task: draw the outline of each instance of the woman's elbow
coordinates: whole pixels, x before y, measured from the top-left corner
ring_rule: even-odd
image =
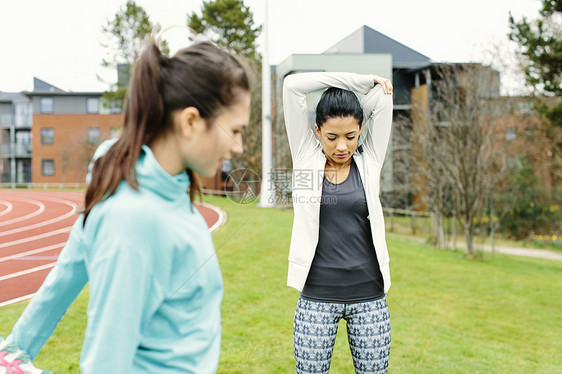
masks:
[[[288,75],[284,78],[283,85],[284,90],[288,90],[293,91],[296,89],[298,82],[297,84],[298,78],[293,74],[289,74],[291,75]]]

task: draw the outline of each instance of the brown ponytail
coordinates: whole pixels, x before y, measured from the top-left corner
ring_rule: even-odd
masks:
[[[143,145],[149,143],[170,129],[170,115],[173,111],[190,106],[196,107],[208,124],[225,108],[235,103],[240,91],[249,91],[249,83],[245,70],[239,61],[231,55],[210,43],[199,43],[179,51],[171,59],[163,56],[155,42],[151,41],[145,48],[133,67],[124,107],[124,119],[122,132],[118,140],[107,152],[95,162],[92,174],[92,179],[86,193],[84,215],[84,225],[89,214],[94,206],[114,193],[121,181],[126,180],[131,187],[138,191],[138,183],[135,166]],[[202,192],[196,176],[191,170],[187,170],[191,181],[190,192],[191,199]]]

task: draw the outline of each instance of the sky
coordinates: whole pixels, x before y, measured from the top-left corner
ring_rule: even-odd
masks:
[[[521,77],[516,74],[515,45],[507,40],[509,11],[517,19],[523,17],[536,18],[542,2],[538,0],[475,0],[469,1],[437,0],[268,0],[269,64],[276,65],[294,53],[321,53],[364,25],[368,26],[438,62],[481,62],[492,64],[503,72],[505,93],[516,93],[522,85]],[[108,42],[101,29],[127,1],[125,0],[19,0],[15,1],[0,1],[0,92],[19,92],[33,89],[33,76],[68,91],[103,91],[108,89],[108,82],[116,81],[116,73],[100,66],[107,50],[101,45]],[[188,12],[200,12],[203,0],[136,0],[147,12],[152,22],[160,24],[164,30],[162,37],[168,41],[173,52],[189,44],[186,22]],[[262,24],[265,18],[265,0],[243,0],[254,14],[255,24]],[[265,40],[262,35],[259,40],[261,50]]]

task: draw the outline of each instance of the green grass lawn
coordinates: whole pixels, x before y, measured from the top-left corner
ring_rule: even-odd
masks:
[[[460,251],[441,251],[407,238],[389,236],[387,240],[391,257],[392,286],[387,299],[391,310],[392,334],[390,373],[562,373],[562,299],[561,294],[562,262],[484,254],[482,261],[466,260]],[[206,196],[205,201],[223,208],[228,213],[228,221],[214,236],[225,285],[223,308],[223,335],[219,373],[294,373],[292,343],[292,319],[298,292],[285,286],[288,250],[292,223],[292,211],[237,205],[224,198]],[[76,373],[85,323],[87,294],[85,290],[67,314],[34,363],[40,367],[53,370],[57,373]],[[353,373],[352,362],[342,321],[332,363],[332,373]],[[21,303],[0,309],[0,335],[6,336],[25,306]]]

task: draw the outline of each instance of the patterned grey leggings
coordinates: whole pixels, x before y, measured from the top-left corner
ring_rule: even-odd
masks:
[[[356,374],[377,373],[387,373],[389,360],[391,332],[389,311],[385,298],[367,302],[349,304],[339,303],[316,302],[300,297],[295,310],[293,333],[296,370],[297,374],[312,373],[328,374],[339,321],[343,318],[347,323],[347,334]]]

